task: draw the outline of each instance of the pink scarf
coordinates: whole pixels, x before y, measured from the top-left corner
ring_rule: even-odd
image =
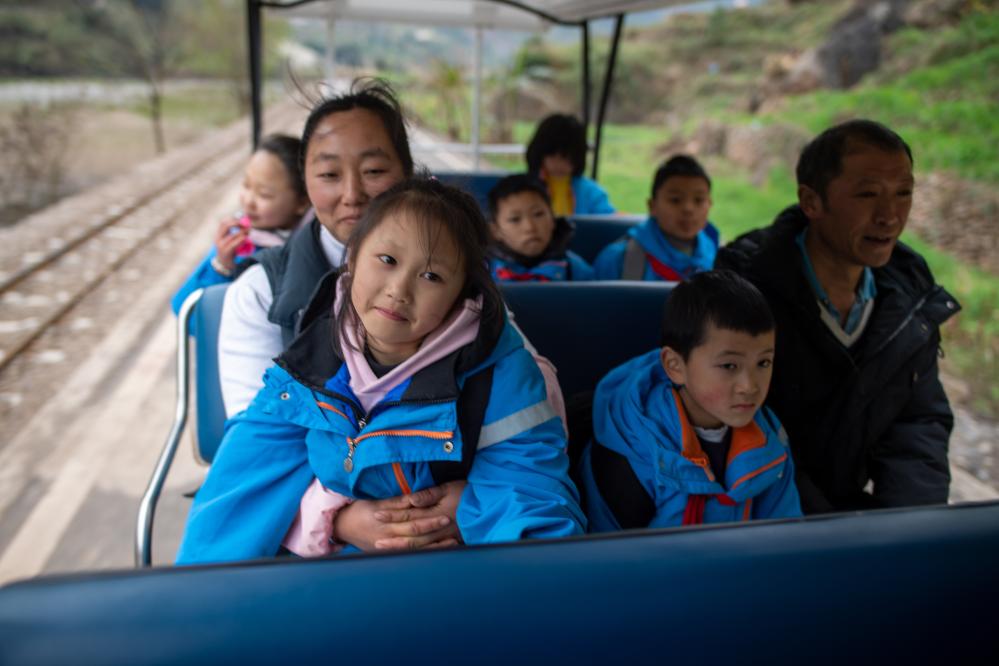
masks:
[[[358,327],[353,316],[349,315],[341,323],[344,343],[342,350],[350,375],[350,387],[366,412],[379,403],[390,390],[417,372],[475,340],[478,334],[482,301],[480,297],[476,299],[467,299],[434,331],[425,338],[414,355],[379,378],[373,372],[364,353],[364,340],[358,338]],[[350,503],[351,499],[327,489],[315,478],[302,497],[298,513],[282,543],[290,551],[304,557],[322,556],[339,549],[330,543],[333,522],[336,512]],[[339,278],[333,312],[338,312],[343,299],[348,297],[343,287],[345,281]]]
[[[380,378],[374,374],[364,354],[365,343],[363,339],[358,339],[358,327],[351,310],[341,323],[344,342],[341,349],[348,367],[350,376],[350,386],[365,412],[370,411],[390,390],[415,373],[474,341],[478,335],[482,300],[481,296],[476,299],[467,299],[434,331],[425,338],[416,353]],[[344,279],[337,280],[337,293],[333,311],[338,312],[346,295],[343,288]]]

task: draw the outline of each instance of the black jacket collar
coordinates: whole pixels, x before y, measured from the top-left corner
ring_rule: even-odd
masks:
[[[528,257],[514,251],[504,244],[495,240],[490,249],[490,253],[502,261],[515,263],[526,268],[531,268],[545,261],[556,259],[565,259],[569,244],[574,235],[575,228],[565,217],[556,217],[555,222],[555,227],[551,241],[545,251],[537,257]]]

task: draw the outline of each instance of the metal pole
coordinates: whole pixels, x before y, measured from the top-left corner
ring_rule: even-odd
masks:
[[[326,47],[325,58],[326,79],[329,85],[333,85],[336,76],[335,39],[335,20],[332,14],[327,19]]]
[[[473,167],[475,171],[479,170],[481,149],[480,142],[480,123],[482,88],[482,60],[483,30],[482,26],[475,26],[475,43],[473,68],[474,72],[474,90],[472,104],[472,114],[471,137],[473,149]]]
[[[158,458],[156,466],[141,500],[137,518],[134,554],[136,568],[150,567],[152,554],[152,536],[155,511],[163,486],[171,466],[188,418],[190,370],[188,332],[193,312],[204,293],[204,289],[198,289],[186,298],[177,315],[176,388],[175,416],[171,430]]]
[[[259,0],[247,0],[246,8],[247,16],[247,41],[249,60],[250,89],[251,103],[251,139],[254,151],[258,145],[262,130],[261,53],[261,8]]]
[[[591,103],[591,86],[590,63],[590,43],[589,22],[586,21],[581,24],[582,34],[582,118],[584,129],[588,134],[588,128],[590,123]]]
[[[595,143],[593,154],[593,162],[591,166],[591,176],[595,181],[598,176],[599,153],[601,145],[602,133],[607,104],[609,99],[618,48],[624,21],[624,15],[619,13],[616,17],[611,47],[605,72],[603,87],[597,118]]]

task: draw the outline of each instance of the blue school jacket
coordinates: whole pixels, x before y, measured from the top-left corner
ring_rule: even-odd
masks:
[[[263,388],[246,410],[227,422],[225,436],[205,482],[194,500],[177,560],[181,564],[274,556],[297,511],[302,495],[315,476],[330,490],[358,499],[387,498],[437,485],[430,468],[431,461],[461,461],[464,452],[456,405],[460,387],[469,376],[492,367],[492,385],[467,482],[457,513],[457,523],[465,543],[474,544],[515,540],[528,537],[558,537],[581,533],[586,525],[575,488],[568,476],[565,435],[561,422],[548,403],[542,375],[518,332],[503,320],[475,342],[412,375],[365,415],[350,389],[348,367],[332,352],[330,303],[318,308],[325,314],[311,323],[265,375]],[[328,277],[321,290],[334,291]]]
[[[497,282],[513,281],[512,282],[582,281],[594,279],[594,272],[590,264],[577,254],[567,249],[575,231],[573,225],[563,217],[557,217],[551,242],[539,257],[529,258],[514,251],[498,241],[493,243],[489,250],[490,260],[490,271]]]
[[[614,206],[610,203],[608,195],[605,189],[593,180],[584,176],[576,176],[571,179],[571,184],[574,200],[574,215],[612,214],[616,212]]]
[[[625,237],[605,247],[596,258],[593,266],[597,280],[615,280],[621,278],[629,242],[636,242],[646,255],[644,271],[641,279],[645,281],[677,281],[686,279],[695,273],[712,269],[718,249],[718,232],[710,223],[698,234],[693,256],[688,256],[673,247],[667,240],[654,218],[649,217],[645,222],[630,229]]]
[[[658,348],[633,359],[612,370],[598,385],[593,404],[594,441],[624,457],[656,509],[649,527],[682,526],[692,496],[703,496],[703,523],[709,523],[801,516],[799,496],[794,481],[794,469],[786,437],[775,416],[763,407],[750,424],[734,430],[724,479],[715,479],[694,431],[662,366]],[[580,469],[591,531],[609,531],[622,529],[595,481],[592,465],[594,442],[584,452]]]
[[[229,282],[234,278],[218,273],[211,265],[211,261],[217,254],[216,248],[212,246],[204,258],[174,295],[171,300],[171,306],[173,313],[177,315],[183,303],[189,295],[198,289]],[[240,257],[236,261],[237,265],[244,259]]]

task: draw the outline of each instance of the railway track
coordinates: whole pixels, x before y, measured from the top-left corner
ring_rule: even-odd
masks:
[[[43,223],[47,225],[33,247],[17,247],[17,243],[4,244],[5,261],[0,262],[0,373],[73,308],[139,251],[155,240],[186,211],[186,203],[218,188],[240,170],[247,157],[247,131],[243,122],[159,160],[131,179],[133,189],[110,202],[98,197],[92,210],[55,212]],[[272,110],[267,117],[268,127],[291,129],[297,117],[294,105],[284,104]]]

